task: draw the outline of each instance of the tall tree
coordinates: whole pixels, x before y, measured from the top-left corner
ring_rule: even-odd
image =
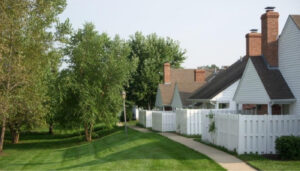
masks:
[[[151,34],[147,36],[142,35],[140,32],[136,32],[135,35],[131,36],[128,42],[131,49],[131,52],[129,56],[129,59],[138,57],[138,64],[136,72],[133,73],[132,78],[129,85],[127,89],[128,93],[128,99],[133,102],[137,105],[142,107],[151,109],[154,106],[157,89],[158,84],[162,82],[163,76],[163,64],[166,62],[170,62],[172,66],[178,68],[185,58],[185,51],[180,48],[179,43],[169,38],[165,38],[159,37],[155,34]]]
[[[30,127],[34,123],[39,122],[42,117],[45,113],[45,109],[43,105],[45,98],[46,86],[44,80],[45,72],[44,68],[49,63],[49,51],[53,46],[53,42],[54,38],[53,34],[50,30],[54,22],[58,21],[57,15],[63,12],[66,5],[66,0],[54,0],[50,1],[46,0],[1,0],[0,3],[0,64],[0,116],[2,128],[0,142],[0,150],[2,152],[6,126],[8,123],[16,139],[18,139],[18,125],[25,122]]]
[[[70,45],[67,49],[67,54],[70,58],[70,67],[69,71],[65,72],[68,84],[70,88],[66,92],[63,103],[66,108],[64,108],[64,118],[76,121],[68,123],[74,123],[78,126],[83,126],[85,130],[86,141],[91,141],[93,128],[96,123],[103,123],[108,127],[117,122],[117,114],[120,112],[122,104],[121,91],[123,90],[123,86],[127,84],[131,72],[134,68],[134,64],[126,57],[129,55],[130,50],[126,43],[117,36],[112,40],[104,33],[100,35],[95,29],[93,24],[89,23],[86,23],[83,29],[80,29],[72,36]]]

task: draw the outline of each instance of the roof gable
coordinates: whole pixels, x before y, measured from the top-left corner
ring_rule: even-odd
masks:
[[[181,99],[178,88],[178,85],[176,84],[174,89],[172,101],[171,106],[177,108],[182,108],[183,105]]]
[[[222,91],[220,92],[215,96],[211,99],[212,101],[225,102],[229,102],[233,100],[233,97],[236,91],[239,84],[240,79],[236,81],[228,87]]]
[[[157,88],[156,98],[155,105],[157,107],[162,107],[163,105],[163,103],[161,93],[160,88]]]
[[[170,105],[172,101],[174,89],[175,88],[175,84],[173,83],[169,84],[159,84],[159,89],[161,96],[163,106],[164,105]]]
[[[251,60],[248,60],[245,70],[237,88],[233,99],[237,102],[240,103],[260,104],[264,104],[269,102],[270,101],[269,97],[257,72]]]

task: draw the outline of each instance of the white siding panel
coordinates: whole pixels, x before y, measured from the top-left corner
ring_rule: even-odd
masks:
[[[155,105],[157,107],[162,107],[163,105],[161,93],[160,89],[158,87],[157,91]]]
[[[237,89],[237,87],[239,83],[240,80],[239,80],[235,82],[221,92],[211,99],[212,101],[216,101],[218,103],[226,102],[230,104],[229,106],[229,110],[233,110],[236,109],[236,104],[234,100],[233,102],[233,97]]]
[[[174,90],[174,92],[172,102],[171,104],[172,108],[182,108],[183,105],[182,104],[178,88],[177,83]]]
[[[297,100],[292,106],[291,104],[291,109],[290,111],[291,113],[300,115],[300,31],[293,21],[292,20],[290,16],[287,21],[279,39],[279,68],[282,74],[293,93]]]
[[[260,78],[257,73],[255,67],[250,59],[248,62],[242,77],[241,81],[240,81],[235,95],[234,100],[239,103],[262,104],[266,104],[270,101],[267,93]]]

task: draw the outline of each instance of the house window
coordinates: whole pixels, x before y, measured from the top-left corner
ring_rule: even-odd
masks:
[[[289,107],[290,109],[290,105],[288,104],[283,104],[282,107],[282,114],[290,114]]]
[[[229,107],[229,103],[219,103],[219,109],[228,109]]]

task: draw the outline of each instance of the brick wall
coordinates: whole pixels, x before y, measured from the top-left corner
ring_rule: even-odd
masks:
[[[278,67],[278,64],[278,23],[279,13],[277,12],[272,11],[268,11],[262,15],[261,18],[262,41],[262,53],[263,55],[266,59],[270,66]]]

